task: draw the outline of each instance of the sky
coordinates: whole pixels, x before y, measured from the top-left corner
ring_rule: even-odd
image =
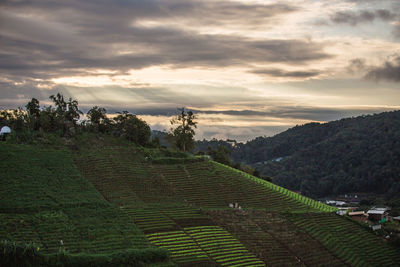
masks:
[[[86,111],[95,105],[103,107],[110,113],[127,110],[146,120],[155,130],[170,130],[170,120],[179,107],[185,107],[194,111],[198,118],[197,139],[233,139],[244,141],[260,136],[270,136],[294,126],[310,122],[323,122],[360,115],[400,109],[400,0],[290,0],[284,1],[268,0],[222,1],[206,0],[71,0],[59,1],[37,0],[0,0],[0,109],[23,107],[34,96],[43,105],[50,105],[49,96],[58,92],[78,100],[80,109]]]

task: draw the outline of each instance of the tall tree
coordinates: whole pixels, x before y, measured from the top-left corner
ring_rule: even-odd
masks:
[[[28,102],[26,106],[25,106],[27,110],[28,114],[28,115],[36,117],[38,117],[40,112],[40,107],[39,102],[36,98],[32,98],[30,102]]]
[[[29,101],[25,107],[26,107],[28,116],[27,117],[29,128],[33,129],[34,130],[38,130],[40,127],[40,107],[39,102],[36,98],[32,98],[30,102]]]
[[[73,133],[75,130],[77,121],[82,113],[78,108],[78,101],[71,98],[66,102],[63,95],[58,92],[56,96],[52,95],[49,98],[54,102],[56,109],[55,111],[58,127],[56,127],[62,129],[64,133]]]
[[[106,109],[101,107],[95,106],[94,107],[90,109],[87,113],[87,117],[89,118],[90,124],[90,128],[95,131],[105,132],[107,129],[110,123],[110,121],[107,117]]]
[[[194,148],[194,137],[195,133],[194,128],[197,128],[197,122],[194,121],[198,117],[194,115],[192,111],[186,111],[184,107],[181,108],[178,108],[179,114],[177,115],[170,121],[172,125],[177,124],[179,125],[175,129],[171,128],[171,135],[174,136],[175,142],[176,147],[180,150],[185,152]]]

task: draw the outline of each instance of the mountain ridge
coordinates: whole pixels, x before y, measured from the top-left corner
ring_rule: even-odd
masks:
[[[243,162],[257,168],[262,174],[273,178],[273,182],[292,189],[301,191],[311,196],[322,196],[332,194],[340,194],[350,192],[373,192],[381,194],[385,193],[392,197],[397,197],[400,190],[400,133],[400,111],[394,111],[377,114],[360,116],[353,118],[347,118],[322,124],[316,123],[311,123],[300,126],[296,126],[272,137],[259,137],[244,144],[239,144],[232,149],[232,159],[237,162]]]

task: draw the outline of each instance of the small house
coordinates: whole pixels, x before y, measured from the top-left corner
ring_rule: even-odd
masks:
[[[388,210],[390,210],[386,207],[379,208],[375,207],[372,207],[367,213],[369,217],[369,220],[375,221],[379,221],[383,219],[387,219],[388,215]]]

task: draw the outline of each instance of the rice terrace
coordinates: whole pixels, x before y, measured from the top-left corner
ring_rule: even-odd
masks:
[[[398,266],[400,261],[399,250],[387,244],[367,228],[335,214],[334,208],[308,198],[204,157],[197,157],[138,146],[131,143],[104,138],[99,139],[89,135],[79,150],[68,148],[31,145],[1,144],[1,221],[0,236],[4,250],[10,250],[4,262],[39,265],[53,264],[78,265],[120,265],[149,266]]]

